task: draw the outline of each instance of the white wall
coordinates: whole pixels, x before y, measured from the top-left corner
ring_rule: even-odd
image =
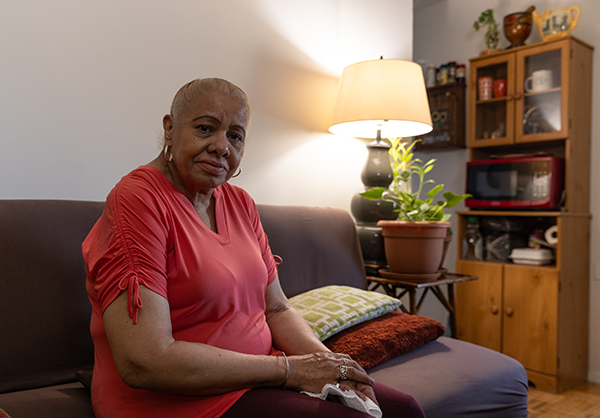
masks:
[[[488,0],[484,2],[476,0],[438,0],[422,2],[423,6],[414,10],[414,45],[413,54],[414,60],[425,60],[438,65],[452,60],[468,64],[469,59],[478,55],[485,48],[484,31],[476,32],[473,28],[473,23],[484,9],[492,8],[497,22],[502,22],[502,17],[510,13],[525,10],[534,3],[539,12],[578,5],[582,11],[582,16],[572,34],[597,48],[600,47],[600,26],[597,21],[600,14],[600,2],[596,0],[539,0],[535,2],[528,0]],[[600,68],[600,57],[596,49],[594,56],[594,66],[592,118],[592,140],[590,189],[591,193],[590,211],[592,215],[591,240],[591,267],[600,262],[600,170],[597,164],[600,160],[600,124],[595,122],[600,118],[600,79],[597,75]],[[600,383],[600,304],[600,281],[593,279],[594,269],[590,267],[590,321],[589,366],[588,380]],[[443,173],[447,186],[453,190],[464,190],[464,164],[468,158],[467,150],[454,152],[429,154],[420,157],[435,157],[439,159],[433,173],[434,179]],[[529,44],[542,41],[536,26],[525,43]],[[453,266],[456,258],[456,248],[450,248],[446,265]],[[509,44],[501,32],[499,49],[506,48]]]
[[[330,135],[327,130],[333,109],[339,75],[345,66],[378,57],[412,60],[413,0],[106,0],[0,0],[0,146],[4,157],[0,169],[0,199],[54,199],[103,200],[118,180],[133,169],[153,159],[160,151],[161,122],[178,87],[197,77],[224,77],[243,88],[251,100],[253,117],[240,177],[231,181],[249,191],[258,203],[327,206],[349,210],[351,196],[363,187],[359,177],[367,155],[364,141]]]
[[[37,198],[103,200],[114,184],[126,173],[156,157],[162,120],[177,89],[192,78],[211,76],[225,77],[246,90],[253,106],[253,119],[241,176],[234,182],[248,190],[259,203],[319,205],[349,209],[350,198],[361,186],[359,174],[367,154],[363,143],[355,139],[336,137],[327,133],[339,75],[344,67],[355,62],[383,57],[406,59],[412,58],[412,2],[408,0],[180,0],[147,2],[143,0],[3,0],[0,16],[0,134],[4,160],[0,167],[0,199]]]

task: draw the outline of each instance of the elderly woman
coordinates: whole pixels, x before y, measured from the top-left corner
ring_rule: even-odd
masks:
[[[325,384],[332,383],[377,402],[386,416],[421,417],[423,412],[412,397],[375,383],[358,364],[345,355],[332,353],[318,340],[300,315],[291,307],[280,286],[276,265],[252,198],[241,189],[226,183],[240,168],[250,121],[250,107],[244,91],[223,79],[199,79],[182,86],[174,98],[170,113],[164,117],[164,151],[154,160],[124,176],[107,197],[104,212],[83,244],[89,297],[93,306],[91,331],[95,346],[95,364],[92,385],[92,400],[96,418],[141,417],[336,417],[366,417],[363,413],[340,404],[311,397],[299,392],[320,392]]]

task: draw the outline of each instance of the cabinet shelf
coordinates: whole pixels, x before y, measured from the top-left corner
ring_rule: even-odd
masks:
[[[522,211],[500,210],[470,210],[468,211],[457,211],[457,215],[472,216],[494,216],[517,217],[567,217],[585,218],[590,220],[591,216],[589,213],[567,212],[559,211]]]
[[[547,95],[553,93],[560,93],[561,91],[561,87],[555,87],[557,88],[552,88],[547,90],[536,92],[528,92],[524,93],[524,97],[537,96]]]
[[[505,102],[510,99],[506,97],[506,96],[504,97],[497,98],[493,98],[486,100],[477,100],[476,104],[479,105],[491,105],[495,104],[499,102]]]
[[[480,260],[460,259],[461,262],[465,262],[472,263],[483,266],[490,264],[498,266],[513,266],[526,269],[537,269],[546,270],[554,272],[558,271],[557,267],[553,264],[543,265],[538,266],[530,265],[518,264],[510,262],[490,261]]]

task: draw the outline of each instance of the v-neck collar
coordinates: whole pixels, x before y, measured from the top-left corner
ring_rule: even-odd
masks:
[[[174,199],[178,200],[188,213],[188,215],[194,219],[199,227],[212,236],[222,245],[226,245],[230,243],[227,218],[225,212],[224,204],[222,196],[223,193],[220,186],[213,190],[212,196],[214,199],[215,220],[217,228],[217,232],[214,231],[205,224],[198,215],[192,203],[179,189],[175,187],[159,169],[153,166],[147,165],[140,168],[148,168],[150,173],[159,179],[172,195]]]

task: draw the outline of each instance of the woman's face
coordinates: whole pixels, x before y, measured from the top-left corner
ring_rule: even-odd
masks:
[[[195,97],[176,119],[169,115],[164,116],[163,123],[166,144],[171,147],[173,159],[169,166],[174,184],[189,198],[194,199],[198,193],[210,193],[215,188],[227,182],[236,172],[243,156],[248,122],[247,110],[242,102],[218,92],[207,92]]]

